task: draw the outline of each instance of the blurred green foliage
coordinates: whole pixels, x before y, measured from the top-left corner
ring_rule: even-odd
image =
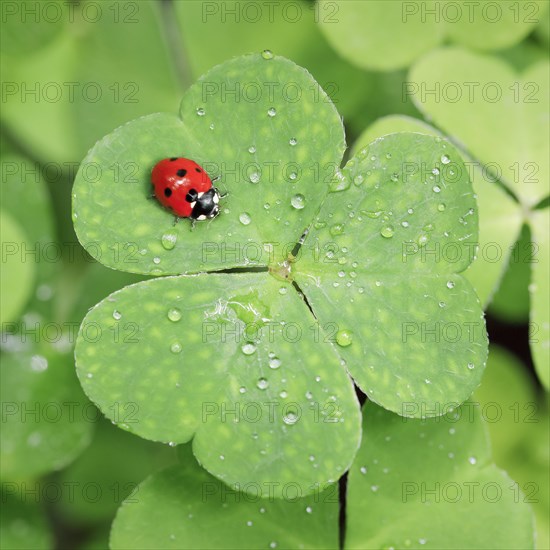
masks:
[[[156,112],[176,112],[183,92],[205,71],[231,57],[268,48],[307,68],[331,97],[344,121],[350,146],[369,125],[374,133],[386,133],[378,118],[402,113],[432,124],[477,160],[488,162],[501,158],[509,174],[498,185],[505,187],[514,161],[538,161],[541,175],[547,173],[547,110],[528,120],[522,111],[512,121],[512,104],[495,117],[469,103],[460,112],[450,103],[429,106],[405,92],[412,79],[441,81],[445,66],[453,79],[487,80],[490,76],[476,65],[477,51],[484,50],[484,66],[493,71],[497,60],[523,73],[542,89],[546,84],[531,69],[548,65],[549,29],[548,2],[497,2],[504,16],[491,24],[481,16],[469,25],[418,20],[428,3],[422,2],[347,2],[280,1],[272,4],[273,11],[243,12],[243,3],[192,0],[72,2],[60,0],[11,2],[2,1],[1,53],[2,99],[0,139],[2,259],[1,267],[2,487],[0,542],[1,548],[105,548],[117,505],[133,485],[174,460],[170,448],[134,437],[106,423],[63,417],[58,423],[20,414],[22,405],[57,406],[72,401],[95,411],[77,385],[72,354],[77,325],[89,309],[109,293],[146,277],[114,272],[94,262],[75,239],[70,212],[71,186],[78,164],[97,140],[134,118]],[[499,347],[492,348],[485,377],[473,399],[483,404],[496,403],[504,414],[498,422],[487,421],[495,463],[513,478],[537,519],[537,548],[548,548],[548,398],[542,384],[548,384],[548,179],[546,174],[535,184],[511,181],[510,189],[522,205],[517,213],[525,224],[520,236],[512,236],[515,216],[503,240],[518,243],[501,268],[492,270],[484,288],[484,304],[495,287],[499,286],[488,312],[501,320],[491,337],[524,355],[519,359]],[[482,227],[507,209],[511,201],[494,199]],[[104,496],[95,502],[81,491],[86,483],[99,486]],[[499,336],[500,324],[525,328],[514,339]],[[170,469],[144,486],[153,494],[158,480],[171,485]],[[452,58],[442,44],[460,45],[463,53]],[[523,261],[535,242],[534,262]],[[525,334],[531,334],[533,358],[528,351]],[[155,501],[144,501],[145,520],[150,506],[155,508]],[[226,9],[236,4],[239,20]],[[207,533],[195,543],[208,546]],[[413,20],[403,24],[403,8]],[[47,488],[59,491],[59,498],[43,491]],[[188,498],[177,492],[174,503]],[[122,489],[113,499],[112,486]],[[122,544],[130,539],[118,531]],[[454,3],[438,2],[439,9]]]

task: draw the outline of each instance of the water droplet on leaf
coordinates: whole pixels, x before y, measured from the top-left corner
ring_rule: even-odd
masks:
[[[304,209],[306,200],[303,194],[295,194],[291,199],[291,205],[296,209]]]
[[[169,320],[173,322],[176,322],[180,320],[182,316],[182,313],[180,309],[176,308],[172,308],[168,310],[168,314],[167,315]]]
[[[177,234],[174,232],[169,232],[162,235],[161,240],[162,246],[167,250],[171,250],[175,247],[177,240]]]

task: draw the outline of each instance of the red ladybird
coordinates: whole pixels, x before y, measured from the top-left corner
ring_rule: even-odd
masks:
[[[151,176],[155,196],[162,205],[168,208],[178,217],[189,218],[200,221],[216,217],[219,213],[219,191],[213,186],[210,178],[204,169],[194,161],[180,157],[174,157],[163,159],[154,166]]]

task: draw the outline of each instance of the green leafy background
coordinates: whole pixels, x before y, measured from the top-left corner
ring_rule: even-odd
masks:
[[[111,547],[351,547],[548,547],[548,276],[548,3],[498,1],[503,16],[495,24],[482,17],[451,21],[455,2],[438,2],[439,22],[412,12],[404,25],[404,2],[278,2],[273,11],[237,17],[196,0],[101,2],[101,15],[94,21],[94,2],[69,3],[47,2],[58,22],[31,15],[36,2],[22,2],[2,23],[0,58],[4,83],[0,124],[2,248],[17,245],[17,253],[2,257],[2,467],[1,548],[107,548],[114,514],[124,499],[111,533]],[[260,403],[296,401],[304,411],[344,412],[345,422],[321,424],[291,415],[268,422],[257,444],[243,424],[202,423],[192,443],[173,448],[159,435],[145,432],[146,422],[111,425],[81,391],[74,369],[73,351],[78,327],[85,316],[104,322],[100,350],[116,359],[88,379],[86,367],[100,363],[93,357],[78,369],[84,389],[108,416],[136,397],[131,382],[113,396],[114,385],[93,385],[121,368],[132,378],[121,349],[152,347],[171,369],[192,365],[195,386],[216,403],[260,394]],[[247,282],[237,304],[212,326],[245,327],[266,310],[297,321],[308,336],[294,344],[277,339],[277,357],[264,340],[233,344],[235,364],[215,355],[208,366],[190,357],[200,346],[181,337],[184,325],[160,315],[139,345],[112,340],[131,316],[143,325],[148,313],[130,300],[144,288],[149,299],[160,300],[173,278],[145,283],[152,276],[245,267],[265,272],[215,276]],[[146,201],[150,164],[185,144],[229,192],[223,215],[211,224],[177,224],[153,201]],[[449,197],[444,211],[415,209],[411,218],[401,219],[411,188],[382,176],[378,190],[367,172],[393,166],[396,152],[430,142],[435,137],[468,166],[467,196],[457,199],[453,185],[442,188]],[[397,252],[425,233],[435,243],[442,220],[462,229],[459,210],[473,203],[468,230],[479,224],[479,247],[472,265],[437,263],[433,281],[456,283],[453,288],[405,278]],[[262,444],[290,452],[295,443],[298,474],[284,478],[309,490],[313,476],[322,485],[294,503],[287,498],[251,502],[251,492],[235,493],[220,479],[229,470],[241,481],[254,475],[228,451],[246,445],[248,463],[261,463]],[[198,117],[203,82],[245,81],[216,65],[249,53],[246,80],[296,81],[305,91],[299,104],[229,105],[214,93],[203,106],[207,114]],[[468,508],[461,504],[410,505],[392,519],[402,505],[399,482],[434,480],[440,471],[442,481],[461,479],[502,484],[503,498],[491,506],[478,497]],[[492,343],[485,370],[484,337],[445,347],[418,339],[402,342],[401,324],[461,318],[485,325],[480,309],[485,309]],[[478,409],[473,421],[449,424],[444,416],[424,421],[404,418],[381,407],[414,414],[444,396],[464,400],[482,382],[463,410]],[[293,168],[254,184],[230,168],[250,160],[296,162],[302,174],[291,180]],[[422,90],[462,81],[480,83],[473,101],[423,95]],[[77,220],[71,218],[72,187],[79,163],[93,163],[92,153],[104,160],[78,187],[98,204],[75,201]],[[375,402],[363,406],[363,439],[345,486],[331,484],[351,463],[359,445],[361,418],[351,379]],[[143,353],[144,377],[135,383],[175,404]],[[22,406],[59,407],[65,412],[58,423],[20,414]],[[230,241],[249,252],[237,259],[210,245],[208,259],[201,257],[206,234],[208,242]],[[490,81],[501,87],[503,99],[492,103],[477,93]],[[373,197],[393,206],[372,218],[361,213]],[[305,230],[309,233],[295,261],[280,265]],[[220,374],[212,391],[199,381],[206,366]],[[160,326],[182,341],[182,353],[172,354]],[[393,157],[378,164],[360,156],[365,147]],[[351,236],[363,232],[371,237],[369,249],[353,248]],[[386,272],[377,277],[367,263],[375,250]],[[204,484],[232,497],[203,501]],[[457,461],[456,437],[477,462]],[[205,434],[220,434],[227,427],[231,436],[213,448]],[[312,380],[304,385],[295,370],[297,358]],[[280,477],[289,467],[279,455],[272,470]],[[97,502],[85,497],[84,486],[102,490]],[[424,153],[434,165],[440,152],[432,144]],[[178,432],[171,442],[187,442],[194,432]],[[264,391],[256,386],[264,367],[269,383]],[[255,247],[268,238],[289,246]],[[253,342],[256,352],[245,356],[240,345]],[[403,355],[419,357],[403,372]],[[425,193],[429,206],[437,208],[436,194]],[[58,499],[48,499],[44,490],[59,489]],[[390,239],[380,234],[389,224],[395,229]],[[119,321],[111,316],[117,306],[125,306]],[[270,60],[258,55],[267,48],[277,55]],[[207,308],[220,305],[214,290]],[[74,403],[76,415],[69,418],[66,403]],[[104,137],[121,126],[111,144]],[[152,221],[140,235],[138,221]],[[112,231],[108,243],[98,224]],[[268,367],[271,359],[282,360],[278,369]],[[276,117],[259,116],[274,106]]]

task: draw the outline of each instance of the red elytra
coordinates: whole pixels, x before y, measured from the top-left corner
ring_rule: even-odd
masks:
[[[162,160],[155,165],[152,171],[151,178],[154,189],[155,196],[162,205],[169,209],[178,217],[191,218],[195,220],[203,220],[215,217],[219,212],[219,191],[213,187],[211,179],[203,168],[192,160],[180,157],[173,157]]]

